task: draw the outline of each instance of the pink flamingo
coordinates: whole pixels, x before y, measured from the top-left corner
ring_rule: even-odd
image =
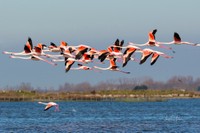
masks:
[[[108,70],[120,72],[127,74],[130,74],[130,72],[123,71],[118,68],[118,65],[117,67],[115,62],[116,58],[115,57],[114,59],[110,59],[110,66],[106,68],[98,67],[99,66],[94,66],[94,68],[101,70]]]
[[[174,32],[174,34],[173,41],[169,42],[160,42],[158,43],[167,44],[177,44],[175,45],[185,44],[195,46],[198,44],[196,43],[195,43],[183,41],[182,40],[180,36],[177,32]]]
[[[37,102],[40,104],[46,105],[44,111],[45,111],[51,108],[51,107],[55,107],[55,111],[59,111],[59,105],[57,103],[53,102],[43,103],[45,102]]]
[[[155,29],[153,30],[148,33],[148,38],[149,36],[148,42],[147,42],[143,44],[136,44],[132,42],[127,43],[129,44],[139,46],[154,46],[162,48],[169,50],[173,50],[172,49],[171,47],[167,47],[160,44],[163,44],[161,42],[157,42],[155,39],[155,35],[157,31],[157,29]]]
[[[29,36],[28,39],[28,41],[26,43],[24,47],[24,50],[21,52],[16,53],[18,52],[10,52],[4,51],[3,54],[17,55],[30,55],[32,51],[33,47],[32,40]]]

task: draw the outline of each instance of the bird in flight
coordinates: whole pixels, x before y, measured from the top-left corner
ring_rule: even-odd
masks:
[[[44,109],[44,111],[46,111],[51,108],[54,107],[55,107],[55,111],[59,111],[59,105],[57,103],[53,102],[47,102],[49,103],[41,102],[37,102],[40,104],[46,105]]]

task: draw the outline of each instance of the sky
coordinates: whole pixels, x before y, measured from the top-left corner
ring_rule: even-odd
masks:
[[[89,0],[61,0],[57,1],[53,0],[36,0],[32,1],[22,0],[1,0],[0,9],[0,52],[6,51],[21,52],[29,36],[33,41],[33,45],[37,45],[37,43],[43,43],[47,45],[53,42],[59,45],[60,41],[65,41],[70,45],[86,44],[97,49],[106,49],[110,44],[114,43],[116,39],[125,40],[125,47],[128,42],[143,43],[147,42],[148,38],[148,32],[154,29],[157,29],[156,37],[157,41],[172,41],[174,32],[178,32],[183,41],[200,42],[200,18],[198,13],[200,12],[200,0],[195,0],[191,1],[173,0],[164,1],[156,0],[149,1],[143,0],[138,1],[134,0],[103,0],[99,1]],[[129,62],[125,68],[119,68],[125,71],[131,71],[130,75],[109,71],[104,71],[100,73],[92,71],[70,71],[65,74],[64,62],[61,62],[55,67],[43,62],[24,60],[10,59],[8,55],[0,54],[0,88],[4,88],[8,86],[17,86],[23,83],[30,83],[32,86],[41,88],[41,89],[50,87],[57,88],[61,85],[68,83],[76,84],[84,82],[88,82],[91,84],[97,84],[102,81],[108,81],[112,79],[127,78],[134,78],[149,77],[159,81],[165,81],[174,76],[192,76],[195,78],[200,78],[200,47],[181,45],[183,46],[171,46],[176,52],[175,54],[168,50],[150,47],[163,52],[175,58],[167,59],[160,57],[156,63],[151,67],[149,59],[144,64],[140,65],[136,62]],[[109,64],[104,64],[102,67],[107,67]],[[136,57],[139,59],[141,55],[137,54]]]

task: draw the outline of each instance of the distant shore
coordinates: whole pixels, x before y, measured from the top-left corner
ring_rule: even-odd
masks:
[[[81,92],[38,92],[32,91],[19,90],[15,91],[4,91],[0,92],[0,100],[1,102],[5,101],[9,102],[10,101],[38,101],[122,101],[133,102],[154,101],[165,101],[169,99],[180,98],[200,98],[200,93],[198,92],[193,91],[173,90],[141,90],[137,91],[127,90],[105,90],[101,91]]]

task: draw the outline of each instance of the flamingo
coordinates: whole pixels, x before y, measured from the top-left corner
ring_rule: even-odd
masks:
[[[152,55],[151,64],[151,65],[155,64],[155,63],[159,57],[160,56],[164,57],[165,58],[174,58],[171,56],[169,56],[159,51],[154,51]]]
[[[17,52],[12,52],[4,51],[3,54],[17,55],[30,55],[32,51],[33,47],[32,40],[29,36],[28,39],[24,47],[24,50],[21,52],[15,53]]]
[[[128,45],[127,47],[123,47],[127,49],[124,51],[123,58],[123,63],[122,67],[125,67],[127,64],[129,60],[135,60],[131,58],[132,54],[137,50],[141,50],[142,49],[138,47],[133,45]]]
[[[46,53],[47,51],[50,52],[60,52],[61,51],[60,48],[63,48],[68,46],[68,43],[64,41],[61,41],[60,44],[60,46],[57,46],[55,43],[51,42],[50,43],[50,47],[49,45],[48,50],[45,50]]]
[[[115,60],[117,59],[115,58],[111,59],[110,60],[110,66],[106,68],[98,67],[99,66],[94,66],[94,68],[101,70],[108,70],[120,72],[127,74],[130,74],[130,72],[123,71],[118,68],[118,66],[116,66]]]
[[[45,111],[51,108],[51,107],[55,107],[55,111],[59,111],[59,105],[57,103],[53,102],[43,103],[45,102],[39,102],[37,103],[46,105],[45,109],[43,110]]]
[[[121,52],[122,49],[120,48],[123,46],[124,42],[124,40],[120,41],[119,40],[118,38],[113,45],[110,45],[113,47],[111,47],[114,52]]]
[[[71,60],[82,63],[86,64],[90,62],[93,62],[93,55],[92,55],[88,53],[84,53],[82,57],[80,58],[82,59],[77,59],[79,60],[75,59],[75,56],[70,53],[66,53],[66,50],[64,54],[63,54],[65,58],[69,58]],[[63,59],[53,59],[52,61],[56,62],[61,61],[66,61]]]
[[[51,65],[56,66],[57,64],[44,59],[36,55],[33,55],[26,57],[19,56],[15,56],[11,55],[10,58],[20,59],[29,60],[39,61],[43,61]]]
[[[29,55],[31,56],[25,57],[19,56],[15,56],[11,55],[10,58],[14,58],[28,60],[32,60],[39,61],[40,60],[45,62],[54,66],[58,65],[57,64],[44,59],[38,56],[45,56],[46,54],[42,52],[43,47],[47,46],[41,43],[38,44],[38,45],[34,47],[34,52],[32,49],[32,51]]]
[[[76,59],[70,58],[65,57],[65,72],[68,72],[73,64],[74,64],[75,60]]]
[[[73,48],[77,48],[75,52],[76,52],[75,57],[75,59],[81,59],[81,58],[85,52],[86,52],[91,49],[91,47],[87,45],[79,44],[81,45],[76,46],[72,46]]]
[[[123,57],[123,53],[119,52],[117,52],[113,51],[112,46],[110,46],[106,49],[108,50],[103,50],[99,51],[98,56],[99,54],[98,60],[99,58],[100,62],[102,62],[106,59],[111,60],[109,59],[118,58],[122,58]]]
[[[197,43],[193,43],[184,41],[183,42],[180,36],[177,32],[174,32],[173,41],[169,42],[160,42],[158,43],[167,44],[177,44],[175,45],[185,44],[195,46],[197,45]]]
[[[80,65],[79,63],[77,68],[71,68],[71,70],[93,70],[93,68],[88,66],[85,66],[81,64]]]
[[[171,56],[169,56],[159,51],[156,51],[151,49],[145,48],[147,49],[144,49],[138,52],[142,52],[142,56],[140,62],[140,64],[143,64],[147,59],[148,58],[152,55],[151,61],[151,65],[152,65],[156,62],[160,55],[161,56],[165,58],[174,58]]]
[[[44,56],[50,58],[54,58],[55,59],[59,57],[58,55],[53,55],[44,53],[45,50],[42,50],[47,46],[45,44],[39,43],[38,42],[37,46],[35,46],[32,53],[31,54],[31,55]]]
[[[46,45],[41,43],[38,43],[37,46],[35,46],[32,52],[32,54],[35,54],[39,56],[46,56],[46,55],[43,51],[44,47],[46,47]]]
[[[157,29],[155,29],[153,30],[148,33],[148,38],[149,36],[148,42],[147,42],[143,44],[136,44],[132,42],[127,43],[129,44],[139,46],[154,46],[162,48],[169,50],[173,50],[172,49],[171,47],[167,47],[160,44],[163,44],[161,42],[157,42],[155,39],[155,35],[157,31]]]
[[[61,52],[60,53],[60,58],[62,56],[70,58],[75,58],[75,55],[71,54],[76,50],[74,49],[71,48],[71,47],[68,47],[64,48],[60,48]]]
[[[153,50],[151,49],[146,48],[138,52],[142,52],[142,56],[140,60],[140,63],[138,64],[143,64],[147,59],[148,58],[153,54]]]

